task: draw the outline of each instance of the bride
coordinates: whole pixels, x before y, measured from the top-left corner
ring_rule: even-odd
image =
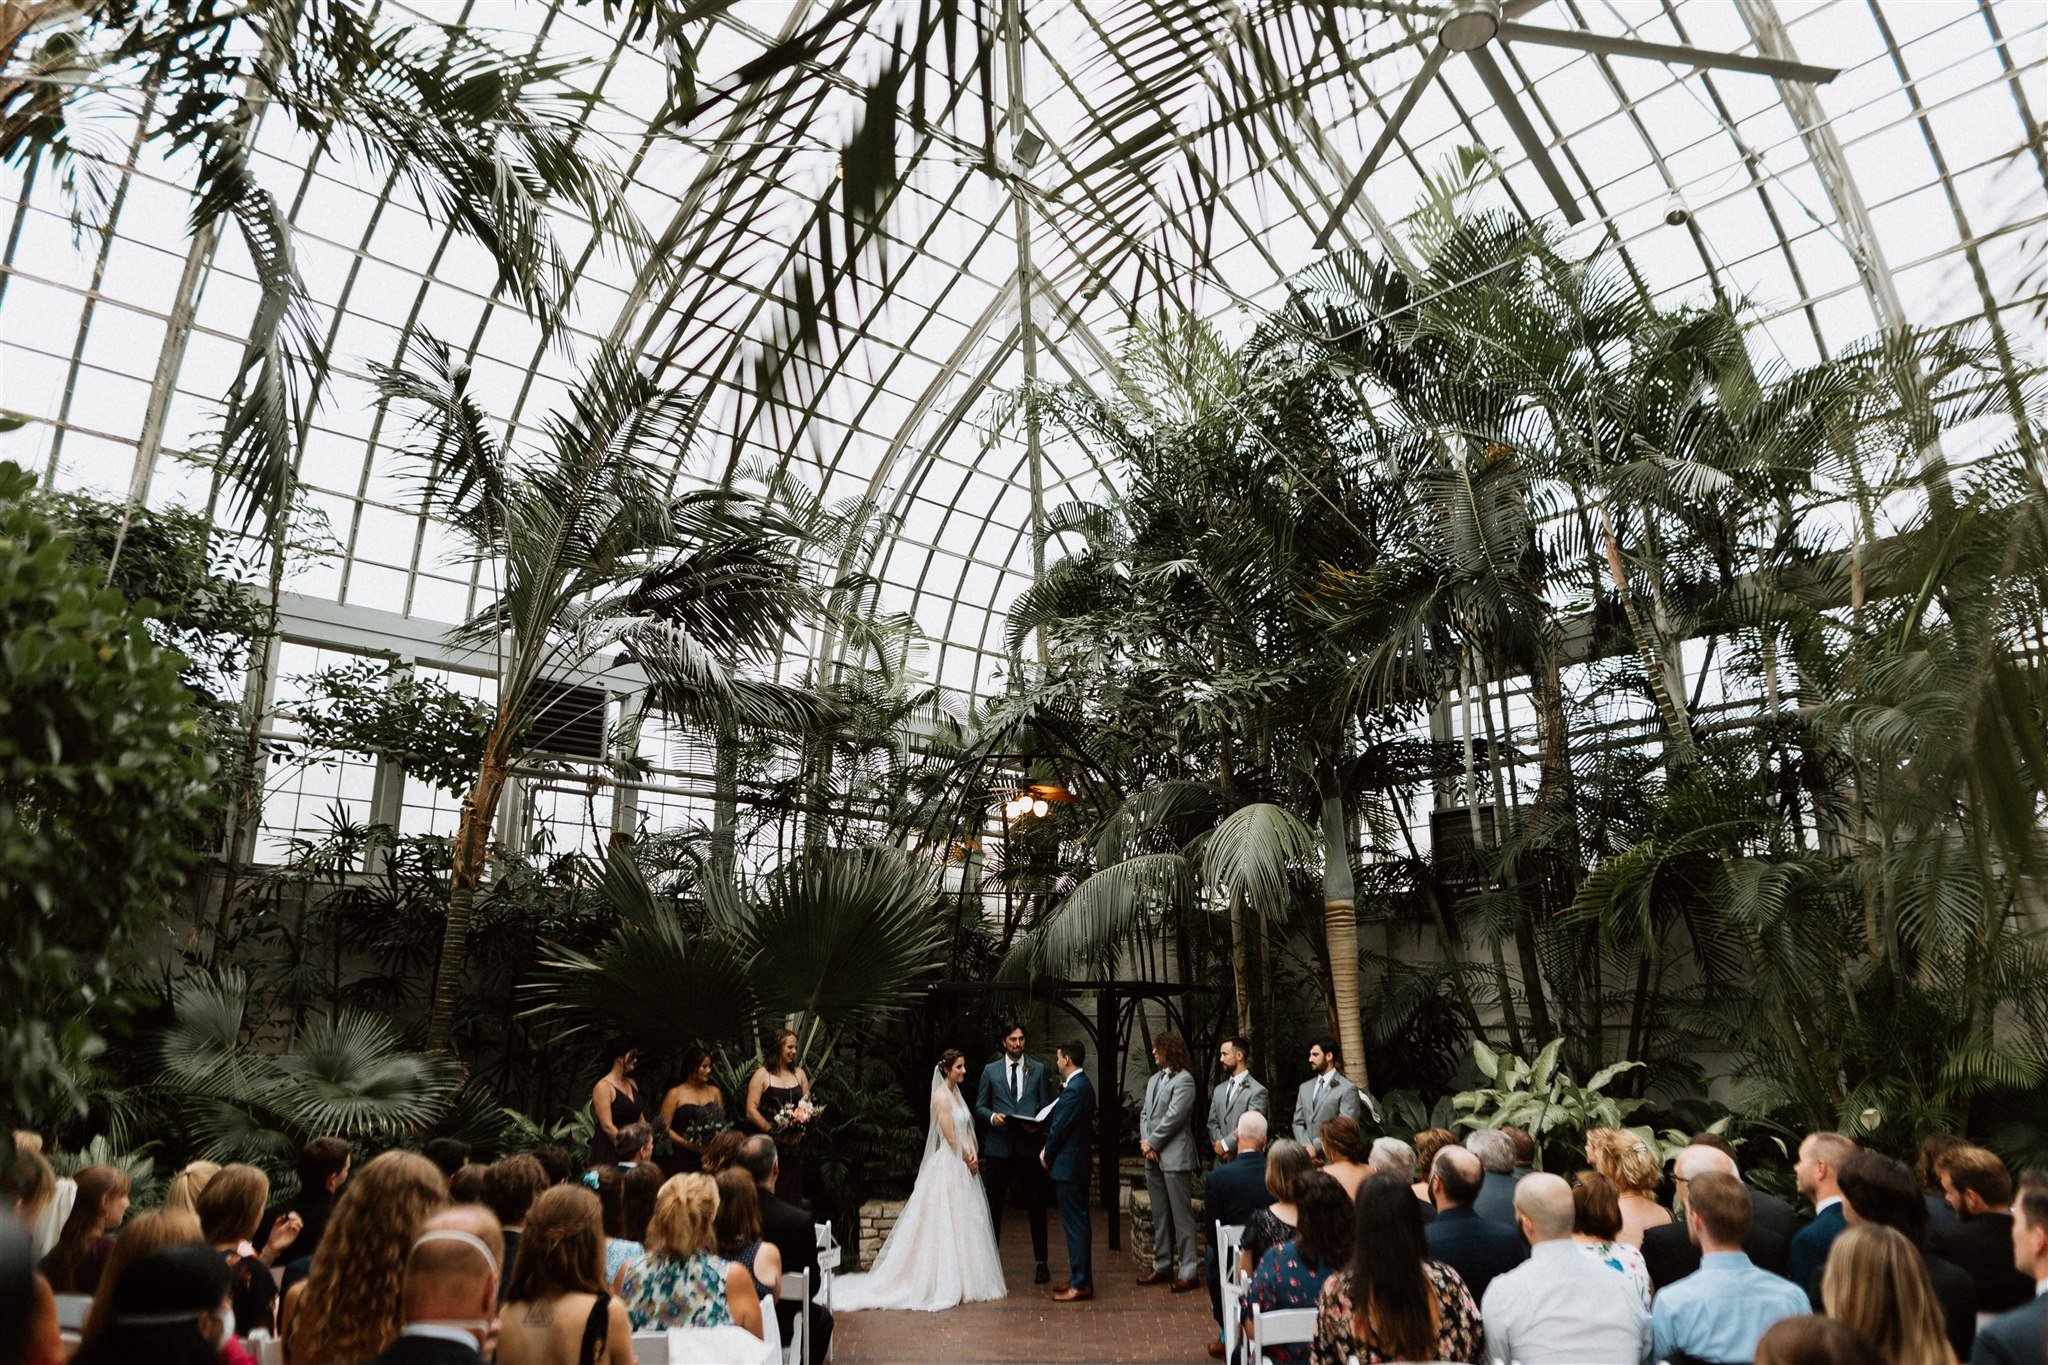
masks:
[[[971,1112],[959,1089],[966,1075],[966,1061],[957,1049],[946,1049],[933,1072],[928,1135],[914,1189],[869,1273],[835,1277],[832,1300],[835,1312],[875,1309],[943,1310],[964,1301],[1001,1300],[1007,1292],[986,1199],[978,1180],[979,1161]]]

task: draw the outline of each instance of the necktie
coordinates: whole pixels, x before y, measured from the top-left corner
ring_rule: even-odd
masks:
[[[1013,1099],[1021,1099],[1021,1086],[1019,1078],[1019,1067],[1017,1062],[1013,1060],[1010,1064],[1010,1076],[1013,1093]]]

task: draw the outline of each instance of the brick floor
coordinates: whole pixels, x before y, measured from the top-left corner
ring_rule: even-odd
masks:
[[[1009,1296],[998,1302],[964,1305],[939,1313],[872,1311],[840,1316],[835,1327],[835,1352],[839,1365],[879,1365],[897,1362],[1207,1362],[1206,1348],[1215,1331],[1206,1291],[1175,1295],[1163,1286],[1139,1287],[1133,1281],[1137,1272],[1126,1251],[1107,1250],[1107,1214],[1094,1210],[1096,1298],[1088,1303],[1056,1304],[1049,1299],[1049,1287],[1033,1287],[1029,1234],[1021,1213],[1008,1213],[1001,1243]],[[1064,1246],[1055,1214],[1050,1229],[1054,1283],[1065,1277]]]

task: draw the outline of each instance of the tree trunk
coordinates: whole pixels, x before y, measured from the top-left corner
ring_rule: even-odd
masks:
[[[1324,893],[1325,930],[1331,978],[1331,1002],[1337,1017],[1338,1037],[1345,1075],[1363,1090],[1368,1086],[1364,1060],[1354,883],[1350,865],[1343,799],[1335,774],[1326,771],[1318,774],[1322,786],[1321,822],[1325,846]]]
[[[503,709],[488,741],[477,781],[464,800],[452,854],[449,907],[430,1005],[427,1045],[431,1051],[449,1052],[453,1013],[462,978],[470,922],[477,888],[486,869],[490,834],[508,775],[514,717]]]
[[[1231,944],[1231,960],[1238,1033],[1249,1038],[1252,1031],[1250,1007],[1250,990],[1244,902],[1243,891],[1232,887],[1229,898],[1229,928]]]

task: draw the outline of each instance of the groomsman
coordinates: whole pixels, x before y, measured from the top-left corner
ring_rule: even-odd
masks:
[[[1218,1161],[1228,1161],[1235,1155],[1237,1148],[1236,1132],[1239,1118],[1246,1112],[1255,1111],[1270,1118],[1270,1098],[1266,1087],[1250,1075],[1248,1067],[1248,1044],[1242,1037],[1229,1036],[1219,1044],[1219,1062],[1226,1076],[1214,1087],[1208,1113],[1207,1134],[1213,1154]]]
[[[1336,1040],[1324,1036],[1311,1043],[1308,1055],[1312,1076],[1299,1087],[1292,1125],[1295,1140],[1307,1146],[1320,1161],[1323,1153],[1317,1136],[1322,1124],[1340,1115],[1363,1124],[1364,1106],[1359,1089],[1338,1070],[1341,1060]]]
[[[1077,1040],[1057,1046],[1054,1058],[1063,1080],[1054,1108],[1047,1121],[1044,1143],[1039,1160],[1053,1183],[1065,1235],[1070,1271],[1069,1284],[1057,1286],[1052,1296],[1058,1302],[1083,1302],[1094,1299],[1091,1260],[1092,1229],[1088,1198],[1088,1142],[1096,1106],[1093,1090],[1081,1068],[1086,1058],[1085,1044]]]
[[[1159,1069],[1149,1081],[1139,1124],[1141,1153],[1146,1161],[1147,1187],[1154,1219],[1153,1266],[1136,1280],[1141,1286],[1171,1281],[1172,1293],[1185,1293],[1200,1287],[1197,1230],[1192,1210],[1192,1180],[1200,1160],[1194,1132],[1194,1112],[1197,1092],[1185,1041],[1175,1032],[1164,1032],[1153,1041],[1152,1058]]]
[[[1035,1262],[1034,1283],[1049,1283],[1046,1180],[1036,1158],[1044,1130],[1034,1117],[1051,1102],[1045,1067],[1041,1063],[1024,1055],[1028,1036],[1020,1023],[1006,1022],[1000,1035],[1003,1056],[985,1066],[977,1087],[974,1107],[983,1135],[980,1144],[981,1173],[995,1231],[999,1240],[1006,1198],[1012,1198],[1026,1211]]]

